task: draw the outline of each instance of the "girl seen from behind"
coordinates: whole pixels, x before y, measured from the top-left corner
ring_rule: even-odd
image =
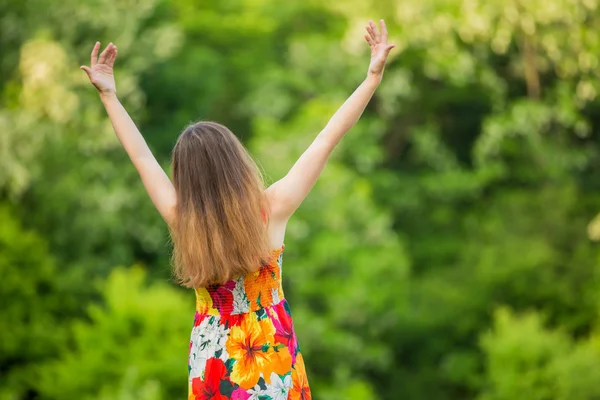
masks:
[[[359,119],[381,81],[389,52],[395,46],[387,43],[388,33],[383,19],[379,28],[370,20],[365,37],[371,49],[371,60],[366,78],[335,114],[285,176],[267,188],[256,165],[243,145],[229,129],[215,122],[197,122],[187,127],[179,137],[172,153],[172,181],[158,164],[137,128],[117,98],[113,71],[118,49],[111,42],[99,56],[100,43],[96,43],[91,54],[91,66],[81,66],[98,91],[118,137],[137,170],[152,201],[168,225],[174,245],[173,256],[174,276],[181,285],[196,290],[196,312],[191,337],[188,364],[189,399],[311,399],[304,361],[295,333],[290,309],[282,289],[282,259],[285,247],[284,236],[287,222],[308,194],[318,178],[335,146]]]

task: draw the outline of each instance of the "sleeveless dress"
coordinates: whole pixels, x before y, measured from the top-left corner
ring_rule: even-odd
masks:
[[[191,335],[188,367],[189,373],[189,400],[227,399],[246,400],[309,400],[311,396],[303,359],[294,330],[290,309],[284,295],[281,283],[283,246],[279,249],[271,250],[270,261],[262,266],[258,271],[222,284],[196,289],[196,311],[193,330]]]

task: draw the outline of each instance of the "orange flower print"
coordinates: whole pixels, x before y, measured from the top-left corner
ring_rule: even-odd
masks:
[[[245,291],[252,310],[256,310],[265,305],[269,305],[274,303],[274,293],[276,297],[283,298],[283,293],[279,292],[281,277],[280,268],[277,259],[272,259],[268,264],[264,264],[259,271],[247,275],[244,280]]]
[[[293,368],[292,375],[293,386],[290,392],[289,399],[292,400],[312,400],[310,389],[307,378],[303,356],[299,352],[296,358],[296,363]]]
[[[282,375],[289,371],[291,366],[291,357],[288,349],[284,346],[278,346],[274,344],[274,337],[275,329],[272,322],[268,318],[258,321],[255,316],[244,319],[239,325],[232,328],[226,346],[229,357],[236,360],[230,376],[231,381],[235,382],[242,388],[247,390],[252,388],[258,383],[262,371],[265,381],[270,382],[270,376],[272,372]]]

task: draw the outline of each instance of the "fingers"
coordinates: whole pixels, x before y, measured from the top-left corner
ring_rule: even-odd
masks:
[[[380,31],[371,19],[366,27],[366,29],[372,39],[376,44],[381,43],[386,44],[388,39],[388,32],[387,27],[383,19],[380,20]]]
[[[110,67],[112,68],[114,65],[115,61],[117,57],[117,48],[114,44],[108,54],[106,64]]]
[[[111,46],[111,44],[109,44],[100,54],[98,61],[99,64],[103,64],[106,62],[107,54],[108,51]]]
[[[106,64],[109,58],[114,50],[115,47],[113,43],[111,42],[100,55],[98,59],[98,63],[101,64]]]
[[[376,44],[373,38],[369,35],[364,35],[365,38],[369,45],[372,47],[376,46]]]
[[[383,43],[387,43],[388,35],[387,27],[384,20],[382,18],[380,21],[381,35],[381,39]]]
[[[373,29],[371,25],[370,24],[366,26],[366,29],[369,34],[370,37],[373,42],[376,43],[376,34]]]
[[[381,39],[381,36],[379,31],[375,23],[371,20],[370,19],[369,24],[371,30],[375,36],[374,37],[376,43],[380,43]]]
[[[91,76],[92,72],[90,68],[86,66],[81,66],[80,69],[81,69],[89,76],[87,77],[91,79]]]
[[[97,62],[98,57],[98,53],[100,46],[100,42],[96,42],[91,53],[91,67],[93,67]]]

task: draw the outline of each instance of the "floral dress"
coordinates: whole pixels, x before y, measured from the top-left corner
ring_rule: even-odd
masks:
[[[196,290],[196,311],[194,325],[191,336],[189,356],[189,400],[227,399],[246,400],[266,400],[311,399],[303,358],[300,352],[291,317],[289,305],[285,299],[281,284],[282,258],[284,245],[280,249],[271,251],[271,260],[256,272],[226,283]]]

